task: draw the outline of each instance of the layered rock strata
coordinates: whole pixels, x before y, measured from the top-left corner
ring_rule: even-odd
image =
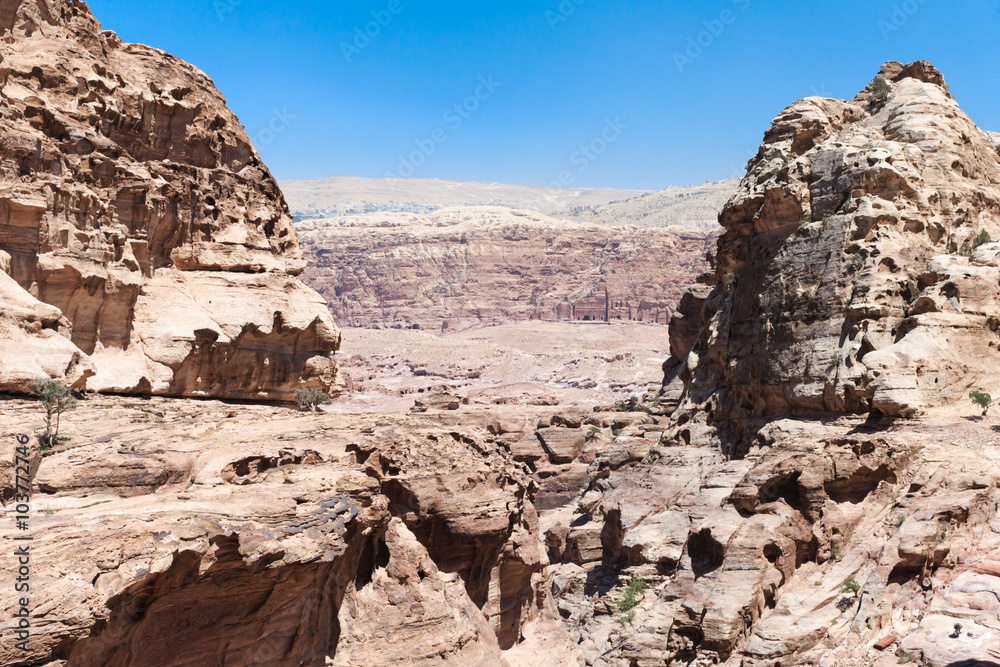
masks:
[[[642,459],[611,453],[633,439],[624,432],[586,467],[587,485],[555,515],[541,518],[550,556],[549,582],[559,610],[587,665],[597,667],[732,664],[754,667],[886,665],[909,662],[938,667],[996,662],[1000,622],[1000,476],[997,425],[967,399],[971,389],[996,393],[998,244],[988,242],[999,231],[1000,159],[992,139],[964,115],[932,65],[887,63],[876,80],[852,102],[811,98],[793,104],[776,118],[737,193],[719,217],[724,227],[711,273],[702,276],[684,297],[671,323],[671,354],[658,407],[671,413],[658,440]]]
[[[35,374],[79,380],[74,354],[89,360],[94,372],[85,385],[89,390],[239,398],[288,398],[297,386],[316,386],[338,391],[339,383],[331,354],[340,345],[338,332],[321,298],[295,278],[306,267],[280,190],[212,81],[198,69],[154,48],[124,43],[101,27],[83,3],[67,0],[21,0],[5,4],[0,19],[0,248],[5,254],[3,272],[34,298],[52,307],[42,328],[70,340],[77,353],[48,333],[35,335],[14,364],[4,355],[0,389],[18,391]]]
[[[6,640],[0,648],[0,664],[90,664],[393,665],[504,666],[503,652],[520,641],[523,628],[538,615],[545,597],[540,577],[547,564],[532,503],[533,482],[499,437],[469,416],[399,417],[316,415],[260,404],[228,405],[213,401],[100,397],[88,400],[63,420],[68,439],[42,455],[33,445],[32,584],[31,606],[36,622],[27,654]],[[41,419],[33,402],[7,399],[0,420],[0,437],[11,441],[18,430]],[[0,468],[0,490],[5,501],[12,497],[13,468]],[[12,521],[0,530],[5,543],[15,534]]]
[[[722,428],[733,441],[744,438],[756,420],[783,414],[815,415],[826,412],[875,413],[908,418],[965,399],[971,389],[996,392],[994,369],[1000,360],[995,286],[1000,278],[996,246],[987,245],[972,253],[974,242],[1000,236],[1000,166],[995,139],[980,130],[951,97],[942,77],[929,63],[887,64],[878,75],[889,91],[878,95],[873,84],[851,101],[808,98],[791,105],[775,119],[739,188],[719,218],[726,231],[719,240],[713,272],[700,279],[675,323],[668,380],[684,390],[682,413],[687,420],[673,438],[696,439],[706,428]]]
[[[495,207],[456,207],[429,214],[383,213],[327,220],[309,220],[296,223],[305,252],[314,260],[303,277],[329,300],[334,315],[344,326],[414,328],[438,331],[532,319],[604,322],[631,321],[667,324],[686,286],[704,267],[704,255],[715,236],[682,230],[618,228],[553,219],[541,214]]]

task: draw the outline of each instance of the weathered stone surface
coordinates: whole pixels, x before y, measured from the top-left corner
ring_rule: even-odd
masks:
[[[370,418],[304,413],[274,406],[155,398],[95,397],[63,419],[68,439],[40,458],[35,476],[32,523],[39,537],[32,548],[32,607],[46,619],[35,628],[27,656],[6,641],[0,649],[0,664],[150,664],[385,665],[505,666],[503,651],[517,644],[526,625],[541,617],[547,595],[536,577],[547,565],[530,496],[531,479],[485,428],[463,426],[460,416]],[[0,417],[0,435],[5,441],[40,420],[36,403],[6,398]],[[13,469],[0,466],[0,499],[12,498]],[[13,523],[0,527],[4,543],[13,536]]]
[[[63,377],[67,384],[75,389],[84,389],[87,381],[94,373],[92,363],[68,338],[70,325],[59,309],[39,301],[21,288],[8,274],[0,269],[0,338],[4,350],[0,357],[0,388],[24,392],[33,379],[44,377]]]
[[[812,98],[798,102],[779,115],[720,220],[725,228],[712,267],[685,296],[671,324],[671,353],[659,406],[671,415],[666,424],[640,424],[635,430],[664,428],[664,436],[637,465],[623,447],[630,433],[596,455],[589,491],[553,516],[546,534],[552,590],[573,637],[594,667],[732,664],[755,667],[895,665],[897,656],[880,654],[874,644],[890,634],[915,662],[943,667],[967,660],[996,661],[1000,472],[995,419],[981,416],[966,398],[971,388],[993,392],[999,343],[996,339],[998,243],[970,248],[980,230],[997,236],[1000,169],[994,138],[983,133],[959,110],[936,70],[927,63],[888,63],[881,73],[892,86],[888,101],[878,101],[870,88],[850,102]],[[570,542],[588,535],[595,520],[603,526],[601,563],[586,561]],[[601,612],[600,595],[621,602],[632,577],[645,580],[645,595],[619,608],[616,620]]]
[[[440,572],[426,550],[399,519],[392,519],[385,533],[384,543],[377,546],[384,552],[375,554],[377,567],[370,584],[358,590],[348,589],[340,616],[341,634],[336,657],[331,664],[340,667],[379,667],[393,665],[421,666],[426,665],[464,667],[507,667],[495,635],[484,617],[468,598],[458,576]]]
[[[5,4],[7,24],[0,27],[2,105],[0,163],[0,249],[6,253],[5,272],[35,298],[58,309],[70,324],[61,331],[97,371],[86,383],[92,390],[176,395],[288,399],[297,386],[315,386],[338,392],[340,385],[331,353],[339,346],[339,334],[321,298],[295,278],[305,267],[288,211],[278,188],[236,118],[210,79],[197,69],[154,48],[122,42],[101,27],[82,2],[21,0]],[[40,350],[24,352],[26,363],[0,382],[0,390],[21,390],[20,376],[32,372],[83,383],[81,371],[65,362],[67,346],[43,334],[61,349],[44,361]]]
[[[538,213],[494,207],[455,207],[429,214],[381,213],[327,220],[306,220],[296,224],[306,254],[315,258],[303,277],[329,300],[334,315],[344,326],[417,327],[433,331],[464,329],[474,325],[499,324],[520,320],[637,321],[666,324],[686,286],[704,267],[704,255],[715,236],[681,230],[618,228],[553,219]]]
[[[676,323],[672,351],[686,388],[680,409],[690,420],[667,437],[698,438],[705,426],[719,427],[733,441],[752,435],[750,421],[775,415],[878,411],[885,415],[910,416],[965,400],[970,389],[990,390],[1000,346],[991,318],[996,318],[995,285],[999,277],[989,247],[970,260],[959,253],[982,231],[1000,236],[1000,162],[992,140],[965,115],[943,85],[943,78],[928,63],[889,64],[883,72],[893,89],[886,103],[875,102],[867,90],[850,102],[809,97],[790,106],[775,119],[736,194],[719,217],[727,232],[720,238],[714,270],[697,285]]]

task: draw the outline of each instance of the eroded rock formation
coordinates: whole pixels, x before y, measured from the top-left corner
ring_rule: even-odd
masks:
[[[321,298],[295,278],[306,267],[281,193],[222,96],[203,72],[159,50],[122,41],[102,29],[84,3],[68,0],[21,0],[4,4],[0,19],[0,248],[5,254],[3,271],[34,298],[54,308],[39,318],[43,332],[34,334],[14,365],[4,352],[0,389],[17,391],[40,373],[82,382],[81,364],[94,366],[86,388],[105,391],[245,398],[286,398],[300,385],[339,389],[336,368],[329,355],[339,346],[339,334]],[[52,331],[71,341],[77,353],[51,335]]]
[[[383,213],[328,220],[309,220],[296,223],[305,252],[315,259],[303,277],[329,300],[336,320],[345,326],[416,327],[433,331],[461,329],[480,324],[501,324],[519,320],[634,321],[667,324],[685,287],[704,267],[704,255],[715,236],[680,230],[620,228],[558,220],[537,213],[494,207],[455,207],[429,214]]]
[[[992,139],[962,113],[935,68],[921,63],[887,63],[880,72],[887,94],[874,82],[852,102],[811,98],[797,102],[777,116],[735,197],[719,217],[724,227],[711,273],[701,277],[684,297],[671,324],[671,354],[657,408],[669,412],[658,441],[641,460],[621,450],[635,435],[625,432],[587,466],[587,485],[556,516],[541,517],[551,560],[550,583],[558,608],[587,664],[597,667],[732,664],[754,667],[886,665],[912,661],[935,667],[996,663],[1000,614],[1000,472],[996,428],[967,399],[970,389],[996,392],[998,244],[982,242],[999,231],[1000,161]]]
[[[69,419],[75,434],[42,457],[33,445],[35,477],[32,560],[32,607],[38,619],[27,655],[6,641],[0,649],[0,664],[96,664],[385,665],[505,666],[502,651],[520,641],[522,628],[539,613],[542,570],[548,565],[539,537],[530,476],[480,420],[447,412],[426,417],[367,417],[307,414],[263,404],[227,405],[212,401],[99,397],[84,401]],[[39,418],[33,403],[6,398],[0,425],[4,437]],[[0,469],[2,497],[9,500],[14,470]],[[5,543],[14,534],[12,522],[0,528]]]
[[[1000,237],[1000,164],[994,139],[975,126],[950,95],[940,74],[927,63],[888,63],[878,76],[892,88],[885,99],[876,98],[871,86],[851,101],[808,98],[791,105],[776,118],[739,189],[719,218],[726,231],[719,241],[714,271],[699,281],[677,330],[671,378],[685,393],[682,411],[691,421],[677,437],[695,437],[695,430],[719,426],[735,440],[741,439],[753,420],[783,414],[843,412],[912,416],[965,398],[970,389],[996,390],[994,369],[1000,360],[995,287],[999,278],[995,245],[966,256],[981,233]]]

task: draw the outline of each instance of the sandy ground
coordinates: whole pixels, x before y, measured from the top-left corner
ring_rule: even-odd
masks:
[[[337,355],[344,371],[352,380],[354,392],[337,400],[333,409],[368,412],[393,412],[408,409],[421,394],[447,392],[469,397],[474,402],[488,404],[575,404],[585,408],[657,389],[662,379],[662,364],[669,352],[667,327],[641,324],[596,324],[536,321],[467,330],[443,335],[414,330],[343,329],[342,351]]]

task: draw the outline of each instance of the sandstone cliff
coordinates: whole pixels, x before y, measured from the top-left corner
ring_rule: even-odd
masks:
[[[691,422],[677,437],[696,438],[695,430],[717,425],[739,439],[752,421],[782,414],[814,415],[825,412],[878,413],[891,416],[914,416],[965,399],[971,388],[997,392],[995,369],[1000,360],[996,292],[1000,271],[996,245],[987,245],[968,256],[980,233],[1000,238],[1000,161],[994,141],[963,113],[933,66],[920,62],[905,66],[889,62],[879,75],[892,88],[884,100],[876,98],[872,85],[851,101],[809,98],[794,103],[775,119],[739,188],[719,218],[726,231],[719,241],[713,273],[705,276],[686,298],[674,323],[672,379],[684,392],[682,412]]]
[[[337,370],[329,355],[339,346],[339,334],[320,297],[295,278],[306,266],[283,197],[238,121],[210,79],[194,67],[154,48],[123,43],[100,26],[84,3],[70,0],[23,0],[3,3],[0,20],[0,248],[5,254],[3,270],[28,294],[51,308],[33,317],[8,313],[23,307],[26,297],[4,288],[4,316],[22,320],[14,340],[32,341],[0,356],[0,390],[21,390],[28,379],[43,372],[100,391],[245,398],[286,398],[301,384],[338,390]],[[82,365],[92,366],[83,380]]]
[[[973,246],[1000,231],[1000,160],[992,140],[961,112],[938,71],[926,62],[885,64],[877,80],[851,102],[813,98],[796,102],[776,118],[738,191],[719,218],[724,227],[712,268],[687,292],[671,324],[671,352],[663,394],[638,409],[671,415],[655,427],[664,433],[645,453],[635,432],[622,432],[574,481],[579,494],[560,509],[559,522],[541,517],[552,566],[548,573],[557,604],[588,664],[596,667],[729,664],[753,667],[888,665],[913,661],[931,667],[996,663],[1000,613],[1000,473],[996,419],[982,417],[967,398],[970,388],[996,392],[998,244]],[[583,447],[567,467],[588,462]]]
[[[336,219],[303,221],[296,224],[306,253],[315,258],[303,277],[329,300],[336,319],[346,326],[415,327],[436,331],[530,319],[592,321],[639,321],[666,324],[686,286],[704,267],[704,255],[714,236],[680,230],[617,228],[557,220],[541,214],[497,207],[455,207],[428,214],[382,213]]]

